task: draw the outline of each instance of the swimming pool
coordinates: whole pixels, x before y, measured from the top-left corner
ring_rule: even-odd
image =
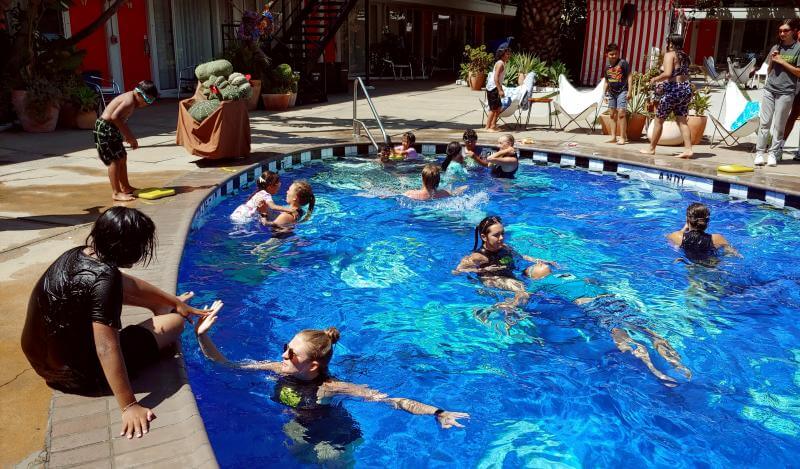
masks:
[[[324,441],[351,441],[337,461],[366,467],[451,466],[554,466],[669,465],[677,467],[775,466],[788,464],[799,451],[800,330],[793,317],[800,308],[799,220],[787,212],[713,195],[678,191],[651,183],[524,163],[514,181],[500,181],[475,172],[465,196],[431,203],[418,203],[387,196],[418,185],[420,165],[401,165],[387,172],[369,160],[350,158],[284,173],[282,197],[292,179],[309,178],[318,198],[313,220],[298,227],[295,236],[276,243],[261,229],[235,230],[226,217],[250,192],[227,198],[204,215],[205,224],[189,234],[179,274],[179,289],[197,291],[201,302],[219,297],[227,303],[211,336],[230,359],[278,360],[284,344],[300,329],[338,326],[342,333],[330,368],[335,377],[451,410],[471,413],[465,429],[440,430],[432,417],[411,415],[380,404],[344,399],[329,418],[330,436],[323,427],[304,432],[317,451],[299,443],[303,431],[288,408],[271,400],[274,384],[264,373],[229,370],[204,359],[191,332],[182,340],[190,381],[220,465],[315,465],[330,452]],[[461,257],[472,249],[474,226],[488,213],[503,216],[510,244],[525,254],[557,261],[567,271],[603,286],[620,301],[600,301],[582,308],[557,297],[536,293],[526,311],[530,315],[507,331],[497,313],[485,324],[474,314],[508,295],[487,289],[467,277],[450,274]],[[664,241],[664,234],[682,227],[685,206],[699,200],[712,208],[711,231],[723,233],[745,258],[725,258],[712,268],[674,262],[680,256]],[[618,352],[609,334],[609,325],[620,321],[652,329],[672,343],[694,375],[688,382],[649,349],[655,363],[681,383],[667,388],[632,356]]]

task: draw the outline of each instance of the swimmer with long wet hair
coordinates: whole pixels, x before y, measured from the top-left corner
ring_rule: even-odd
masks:
[[[341,335],[334,326],[324,330],[305,329],[299,332],[283,347],[282,360],[278,362],[264,361],[231,362],[217,348],[207,333],[217,319],[222,303],[218,301],[211,306],[209,315],[196,323],[195,329],[199,344],[206,357],[216,362],[232,368],[257,371],[263,371],[276,375],[278,381],[275,391],[277,401],[294,409],[298,413],[316,410],[330,406],[331,399],[336,396],[351,396],[374,402],[380,402],[415,415],[433,415],[441,428],[464,427],[458,420],[470,417],[467,413],[447,411],[437,407],[402,397],[392,397],[363,385],[359,385],[338,380],[329,373],[329,364],[333,355],[334,347]]]
[[[686,221],[683,228],[667,235],[669,242],[683,250],[688,259],[695,262],[705,260],[716,255],[719,249],[723,249],[728,254],[739,256],[738,251],[732,247],[723,235],[706,233],[711,215],[710,209],[702,203],[693,203],[688,206],[686,213]]]
[[[273,221],[276,217],[278,212],[292,212],[291,207],[286,207],[275,204],[272,198],[280,189],[281,183],[278,174],[271,171],[264,171],[256,182],[257,189],[248,199],[245,203],[238,206],[230,216],[231,222],[241,224],[246,223],[252,220],[256,213],[268,221]]]
[[[536,268],[541,265],[546,266],[549,262],[527,256],[520,255],[505,243],[505,230],[500,217],[490,216],[483,219],[475,229],[473,252],[463,258],[453,272],[454,274],[467,273],[476,273],[483,284],[489,287],[508,291],[514,293],[513,297],[496,305],[501,309],[508,310],[523,306],[527,303],[530,297],[523,282],[516,278],[517,262],[520,258],[535,264],[522,270],[525,275],[531,276],[535,275]]]

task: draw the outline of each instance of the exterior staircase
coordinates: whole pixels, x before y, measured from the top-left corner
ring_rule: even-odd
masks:
[[[287,63],[296,71],[300,72],[300,81],[298,85],[298,104],[317,102],[323,102],[327,100],[325,68],[324,63],[320,68],[318,61],[352,9],[357,4],[357,0],[308,0],[303,8],[297,8],[281,22],[280,27],[274,32],[268,53],[274,63]]]

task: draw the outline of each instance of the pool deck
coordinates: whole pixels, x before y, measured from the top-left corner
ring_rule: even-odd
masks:
[[[0,403],[0,465],[68,467],[77,465],[97,467],[162,466],[217,466],[179,358],[168,359],[133,383],[138,397],[157,414],[152,431],[142,439],[129,440],[118,438],[120,416],[113,398],[86,398],[53,393],[31,369],[20,348],[19,341],[31,287],[58,254],[83,242],[94,219],[112,203],[105,169],[97,159],[89,131],[62,130],[49,134],[29,134],[17,131],[0,132],[0,297],[5,310],[0,321]],[[130,180],[137,187],[168,186],[177,188],[177,196],[155,201],[138,200],[127,205],[146,211],[156,222],[159,246],[156,260],[147,268],[135,268],[132,272],[167,290],[174,291],[183,243],[195,207],[216,184],[251,164],[301,148],[352,141],[352,94],[331,95],[329,103],[306,106],[280,113],[254,112],[251,117],[253,155],[246,159],[208,163],[191,156],[174,144],[177,113],[175,100],[165,100],[152,107],[137,111],[130,122],[141,148],[129,153]],[[717,175],[718,164],[751,164],[753,135],[744,139],[742,145],[732,148],[722,145],[712,149],[705,142],[695,147],[695,159],[688,161],[675,158],[677,147],[659,147],[655,157],[638,153],[647,142],[635,142],[623,147],[602,143],[605,136],[571,128],[566,131],[509,129],[519,142],[528,137],[535,143],[519,146],[599,157],[724,179],[800,195],[800,161],[785,160],[777,167],[735,176]],[[480,128],[479,93],[450,83],[423,81],[390,82],[378,81],[371,93],[388,133],[398,142],[401,131],[414,130],[418,141],[459,141],[464,128]],[[141,309],[124,308],[123,324],[142,321],[149,313]],[[357,112],[374,130],[367,107],[362,99]],[[539,105],[530,120],[539,125],[547,120]],[[492,144],[498,135],[479,131],[480,142]],[[796,149],[800,124],[789,138],[788,150]],[[712,94],[713,110],[719,108],[720,90]],[[761,93],[750,91],[752,99],[758,99]]]

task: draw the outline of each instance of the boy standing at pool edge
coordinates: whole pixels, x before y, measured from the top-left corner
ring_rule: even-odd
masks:
[[[110,102],[101,115],[96,121],[93,133],[93,137],[100,159],[108,168],[108,174],[112,190],[112,198],[116,201],[133,201],[135,188],[130,185],[127,172],[127,154],[123,145],[123,141],[128,143],[134,151],[138,146],[138,142],[126,123],[135,109],[152,104],[159,95],[156,86],[150,80],[143,80],[131,91],[119,95]]]
[[[615,143],[619,145],[627,143],[626,115],[627,101],[627,93],[630,87],[630,66],[628,62],[620,57],[619,47],[614,42],[606,46],[607,62],[604,73],[606,81],[605,92],[612,124],[611,134],[612,138],[606,143]]]

